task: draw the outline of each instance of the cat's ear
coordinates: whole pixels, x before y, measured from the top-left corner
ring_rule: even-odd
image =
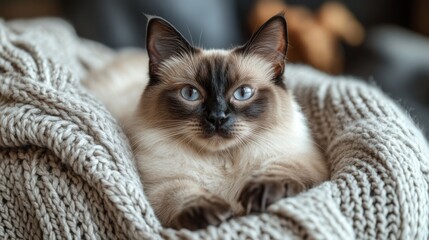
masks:
[[[171,57],[186,53],[191,53],[196,51],[175,28],[169,23],[165,20],[159,17],[148,16],[149,19],[148,22],[146,40],[146,47],[149,57],[150,72],[152,73],[156,70],[159,63]]]
[[[255,54],[260,56],[272,63],[276,78],[283,74],[285,63],[288,45],[288,39],[287,24],[283,14],[278,14],[271,18],[266,22],[254,33],[250,39],[244,46],[235,50],[244,54]]]

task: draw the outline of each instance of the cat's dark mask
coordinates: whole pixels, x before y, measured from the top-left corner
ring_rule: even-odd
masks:
[[[150,118],[154,121],[182,121],[184,125],[188,124],[188,130],[193,129],[196,135],[206,139],[215,136],[229,139],[240,136],[240,131],[249,131],[250,125],[261,124],[263,120],[267,123],[275,120],[279,108],[278,95],[287,92],[282,78],[285,66],[285,59],[288,45],[286,21],[283,16],[277,15],[270,19],[256,31],[245,45],[229,50],[205,50],[190,45],[176,29],[166,21],[155,16],[149,19],[147,30],[147,49],[149,57],[149,84],[145,91],[142,101],[158,100],[151,103],[157,106]]]

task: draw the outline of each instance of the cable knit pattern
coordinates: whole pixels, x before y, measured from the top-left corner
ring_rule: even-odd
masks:
[[[127,140],[116,122],[99,102],[87,93],[79,82],[89,69],[100,67],[114,57],[115,53],[100,45],[77,38],[72,28],[63,21],[51,19],[26,21],[0,22],[0,239],[9,239],[240,239],[429,239],[429,152],[427,142],[407,114],[377,89],[354,79],[329,76],[307,67],[288,65],[286,75],[287,86],[293,91],[307,116],[317,143],[324,151],[331,165],[331,180],[298,196],[284,199],[270,206],[266,213],[233,219],[218,226],[197,231],[162,229],[145,197]]]

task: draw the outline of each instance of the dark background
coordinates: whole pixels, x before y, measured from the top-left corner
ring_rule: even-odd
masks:
[[[0,17],[6,19],[52,16],[65,18],[73,24],[80,36],[103,43],[113,48],[132,46],[144,47],[146,18],[143,13],[160,16],[173,23],[187,39],[202,47],[209,48],[227,48],[244,43],[250,34],[248,24],[249,13],[256,0],[160,0],[156,1],[140,0],[0,0]],[[429,122],[429,0],[353,0],[338,1],[346,5],[366,29],[366,37],[364,43],[357,47],[342,46],[345,57],[345,68],[341,74],[358,76],[364,80],[374,82],[407,109],[424,131],[428,135]],[[288,5],[301,5],[316,10],[326,1],[310,0],[306,1],[288,0]]]

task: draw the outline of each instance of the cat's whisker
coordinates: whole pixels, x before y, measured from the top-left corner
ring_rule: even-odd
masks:
[[[202,150],[203,152],[204,146],[202,145],[200,145],[199,150],[198,148],[197,154],[201,154]]]
[[[179,141],[182,142],[188,138],[190,138],[187,136],[189,132],[194,132],[198,133],[202,131],[199,124],[191,123],[191,124],[196,125],[190,128],[187,128],[183,127],[183,123],[179,125],[181,126],[175,125],[170,125],[170,127],[181,127],[168,134],[164,133],[158,133],[158,139],[152,139],[153,144],[157,143],[161,143],[169,138],[175,137],[179,137]],[[142,142],[140,141],[135,139],[140,137],[139,136],[135,136],[133,137],[134,147]],[[189,144],[192,140],[193,139],[189,139],[186,144],[189,145]],[[184,138],[180,138],[181,135],[183,137],[184,135]]]
[[[202,29],[200,32],[198,44],[198,47],[201,47],[201,42],[203,31]]]
[[[261,144],[266,142],[264,138],[263,137],[258,135],[254,135],[254,137],[258,139],[258,141],[254,139],[253,138],[253,134],[252,136],[245,139],[242,139],[244,143],[248,148],[252,148],[252,147],[249,143],[256,145],[256,148],[257,146],[259,150],[260,149],[264,151],[269,151],[266,146],[265,146]],[[245,141],[246,140],[248,141]]]
[[[157,139],[151,139],[151,143],[154,144],[162,143],[164,141],[168,140],[168,138],[170,138],[182,135],[185,132],[181,131],[176,131],[178,132],[174,132],[167,134],[163,134],[159,133],[157,136]],[[134,139],[133,147],[135,147],[140,144],[144,141],[144,138],[140,136],[139,137],[137,134],[136,139]],[[139,139],[140,138],[142,139]],[[137,139],[139,140],[136,140]]]
[[[191,41],[191,44],[194,45],[195,45],[193,41],[193,38],[188,25],[185,27],[187,27],[188,33],[190,37]]]
[[[190,137],[187,135],[182,135],[180,139],[179,137],[179,139],[175,145],[176,148],[179,149],[180,149],[181,146],[179,145],[183,144],[187,139],[188,141],[189,142],[188,138],[189,139]],[[185,143],[185,145],[188,145],[188,143]]]

